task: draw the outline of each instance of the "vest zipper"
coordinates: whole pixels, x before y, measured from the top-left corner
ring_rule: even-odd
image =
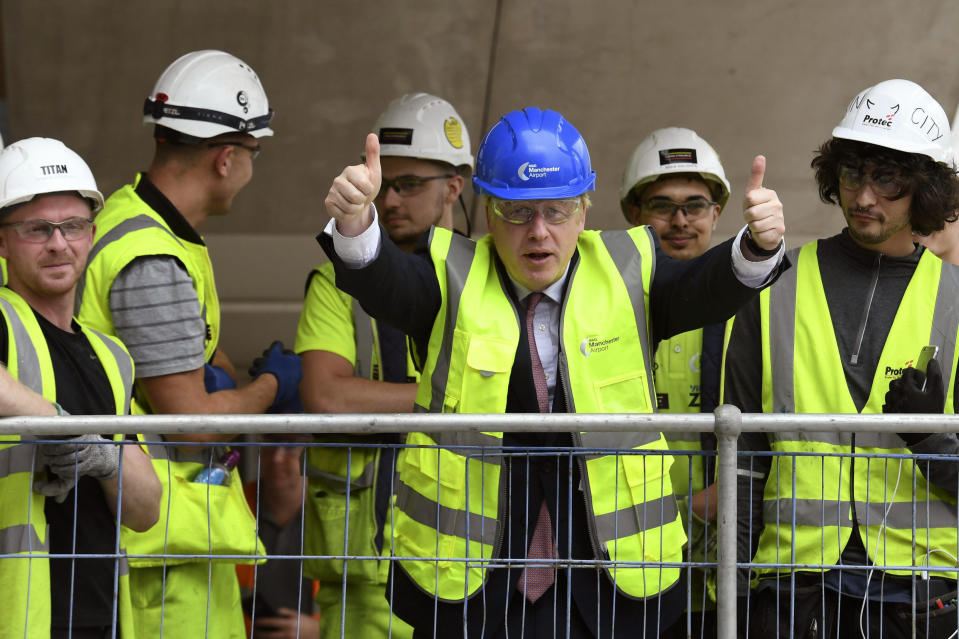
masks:
[[[874,296],[878,283],[882,254],[880,253],[876,257],[875,267],[858,333],[855,349],[851,356],[850,361],[850,365],[857,365],[858,363],[867,322]]]

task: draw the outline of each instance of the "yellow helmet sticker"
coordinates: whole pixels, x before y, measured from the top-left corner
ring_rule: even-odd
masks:
[[[446,138],[453,147],[459,149],[463,147],[463,130],[462,125],[456,118],[451,116],[444,123],[444,129]]]

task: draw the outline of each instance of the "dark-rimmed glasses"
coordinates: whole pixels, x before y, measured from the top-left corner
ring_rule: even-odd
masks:
[[[642,209],[651,216],[666,221],[671,220],[677,211],[681,210],[689,221],[704,218],[718,203],[702,198],[694,198],[679,203],[666,198],[653,197],[641,204]]]

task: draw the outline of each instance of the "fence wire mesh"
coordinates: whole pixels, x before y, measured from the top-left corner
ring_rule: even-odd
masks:
[[[0,636],[31,636],[66,604],[66,626],[56,626],[51,636],[230,637],[396,637],[427,636],[901,637],[959,637],[957,610],[959,456],[859,447],[825,452],[807,443],[859,433],[862,441],[904,433],[941,433],[955,438],[959,420],[951,416],[745,415],[726,405],[711,415],[503,415],[193,416],[18,418],[0,422],[0,463],[5,479],[25,472],[27,484],[6,483],[0,498],[0,589],[6,599]],[[155,526],[139,534],[123,526],[124,464],[111,507],[112,528],[93,527],[84,491],[74,490],[56,507],[34,496],[34,483],[46,476],[38,450],[59,437],[81,432],[141,433],[141,441],[116,441],[108,446],[144,446],[163,489]],[[242,452],[241,479],[228,486],[195,483],[194,476],[224,457],[225,446],[165,441],[159,433],[248,434],[228,445]],[[86,624],[87,584],[105,582],[111,622],[92,636]],[[742,433],[801,433],[806,447],[737,450]],[[668,450],[658,433],[716,433],[717,450]]]

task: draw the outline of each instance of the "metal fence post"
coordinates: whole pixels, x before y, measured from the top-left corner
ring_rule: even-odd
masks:
[[[714,412],[718,451],[718,466],[717,473],[718,497],[717,600],[717,635],[719,639],[734,639],[737,635],[737,609],[736,602],[737,592],[736,561],[737,505],[736,501],[737,485],[737,441],[742,427],[742,415],[739,409],[730,405],[720,405]]]

